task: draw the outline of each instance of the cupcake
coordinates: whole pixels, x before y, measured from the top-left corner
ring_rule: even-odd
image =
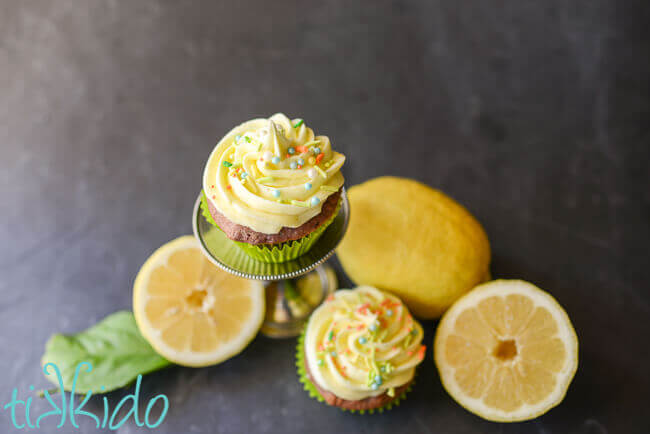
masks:
[[[414,380],[416,368],[423,360],[427,348],[421,344],[423,336],[422,328],[413,318],[406,307],[397,297],[368,286],[362,286],[352,290],[339,290],[329,297],[311,316],[299,343],[297,364],[301,380],[311,395],[330,405],[347,410],[364,412],[390,408],[401,400]]]
[[[208,159],[203,176],[203,201],[204,215],[251,256],[266,262],[281,262],[289,260],[307,252],[335,217],[340,205],[340,197],[344,179],[340,171],[346,156],[333,151],[328,137],[315,135],[302,119],[289,119],[283,114],[276,114],[267,119],[254,119],[235,127],[218,143]]]

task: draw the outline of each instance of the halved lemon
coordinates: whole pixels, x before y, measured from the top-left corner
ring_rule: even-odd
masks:
[[[439,325],[434,342],[434,356],[443,386],[457,402],[471,412],[487,420],[505,422],[523,421],[537,417],[561,402],[576,371],[578,362],[578,340],[565,310],[549,294],[529,283],[517,280],[496,280],[478,286],[459,299],[444,315]]]
[[[195,238],[191,236],[183,236],[167,243],[154,252],[143,265],[135,279],[133,299],[135,319],[142,334],[158,353],[169,360],[180,365],[197,367],[217,364],[241,352],[255,336],[260,328],[264,317],[264,289],[260,282],[238,278],[218,268],[204,257]]]

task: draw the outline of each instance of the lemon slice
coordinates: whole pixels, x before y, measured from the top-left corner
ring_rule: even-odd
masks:
[[[510,422],[532,419],[544,413],[561,402],[576,371],[578,360],[578,340],[566,312],[550,295],[530,283],[514,280],[498,280],[480,285],[459,299],[443,317],[437,330],[434,345],[434,355],[443,386],[456,401],[472,413],[491,421]]]
[[[158,353],[169,360],[180,365],[197,367],[217,364],[241,352],[254,337],[260,328],[264,317],[264,290],[261,282],[242,279],[223,271],[208,261],[203,255],[195,238],[191,236],[183,236],[167,243],[154,252],[147,260],[139,271],[134,284],[134,315],[141,333]]]

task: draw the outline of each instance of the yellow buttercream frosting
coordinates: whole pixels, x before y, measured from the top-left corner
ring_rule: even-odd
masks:
[[[329,196],[340,189],[344,182],[340,169],[345,160],[345,156],[332,150],[328,136],[315,136],[313,130],[307,127],[302,119],[290,119],[283,114],[278,113],[267,119],[254,119],[237,126],[224,136],[210,155],[204,171],[203,186],[207,198],[217,210],[231,221],[248,227],[258,232],[269,234],[276,234],[284,227],[298,227],[320,213],[322,205]]]
[[[331,295],[325,303],[315,310],[309,320],[305,334],[305,359],[312,377],[318,385],[341,398],[349,400],[359,400],[385,393],[394,394],[394,389],[407,383],[414,377],[416,366],[424,359],[425,347],[421,343],[423,336],[422,328],[412,317],[405,306],[397,297],[368,286],[362,286],[352,290],[340,290]]]

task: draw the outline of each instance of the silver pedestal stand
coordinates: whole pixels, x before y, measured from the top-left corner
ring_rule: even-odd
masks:
[[[347,228],[350,214],[349,205],[345,189],[341,193],[342,204],[336,217],[311,249],[305,254],[294,260],[279,264],[270,264],[262,262],[248,256],[220,230],[209,223],[203,216],[200,209],[200,195],[196,202],[193,213],[193,231],[206,257],[217,266],[230,273],[243,278],[263,280],[266,291],[266,315],[261,331],[266,335],[272,337],[289,337],[296,336],[301,332],[305,322],[313,310],[322,303],[327,296],[337,288],[337,280],[333,269],[324,263],[333,255],[335,249],[343,237]]]

